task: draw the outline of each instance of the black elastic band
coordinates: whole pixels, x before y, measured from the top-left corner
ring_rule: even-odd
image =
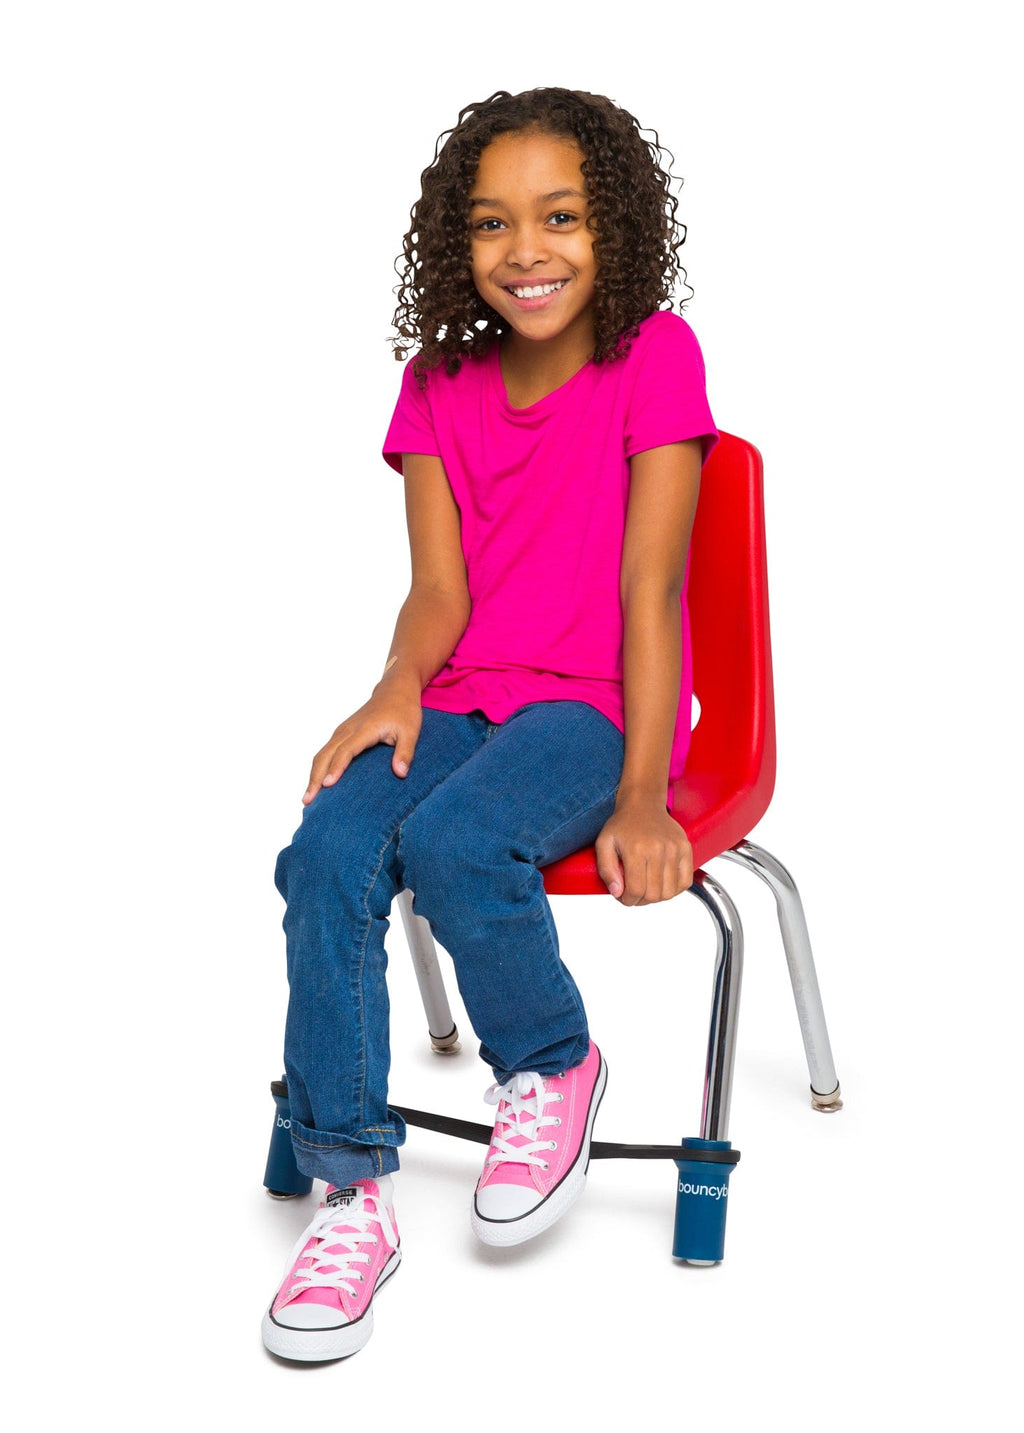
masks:
[[[687,1160],[698,1163],[736,1165],[740,1159],[740,1152],[734,1149],[720,1150],[689,1149],[681,1146],[628,1144],[603,1141],[591,1141],[589,1158],[660,1159]],[[410,1125],[488,1146],[491,1141],[493,1130],[492,1126],[395,1105],[390,1107]],[[273,1096],[288,1098],[287,1082],[275,1080],[270,1084]]]
[[[590,1159],[616,1158],[689,1160],[700,1163],[735,1165],[740,1161],[739,1150],[713,1150],[689,1149],[681,1146],[625,1144],[593,1140],[590,1146]],[[490,1144],[493,1132],[491,1126],[394,1105],[392,1109],[405,1120],[407,1124],[486,1145]]]

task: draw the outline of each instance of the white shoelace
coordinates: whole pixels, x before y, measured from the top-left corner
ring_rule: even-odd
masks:
[[[499,1106],[491,1142],[496,1152],[489,1155],[485,1166],[508,1162],[534,1165],[546,1169],[550,1166],[540,1152],[557,1149],[557,1140],[530,1140],[524,1125],[531,1121],[529,1133],[534,1134],[544,1127],[561,1124],[560,1117],[543,1113],[545,1103],[563,1101],[564,1095],[547,1091],[542,1077],[535,1073],[517,1073],[504,1085],[493,1084],[485,1093],[485,1102]],[[529,1142],[514,1145],[509,1142],[515,1136]]]
[[[397,1248],[397,1234],[386,1205],[374,1196],[366,1195],[356,1211],[333,1208],[321,1210],[300,1237],[291,1257],[289,1268],[294,1264],[311,1238],[318,1242],[303,1255],[313,1261],[308,1267],[296,1270],[286,1296],[289,1299],[314,1287],[343,1289],[354,1299],[357,1295],[356,1284],[364,1281],[364,1275],[350,1267],[356,1264],[369,1265],[372,1255],[358,1246],[368,1243],[375,1245],[380,1241],[370,1228],[378,1224],[390,1249]],[[332,1252],[325,1252],[328,1245]]]

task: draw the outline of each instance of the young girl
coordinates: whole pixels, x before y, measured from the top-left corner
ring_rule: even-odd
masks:
[[[413,576],[382,676],[368,702],[341,724],[313,761],[301,828],[278,862],[277,885],[285,898],[290,994],[284,1054],[299,1169],[328,1183],[323,1205],[296,1245],[262,1328],[267,1348],[290,1359],[323,1360],[352,1354],[371,1336],[373,1299],[400,1261],[392,1182],[405,1127],[388,1105],[388,1004],[384,939],[393,897],[405,887],[454,961],[461,995],[495,1082],[485,1096],[497,1109],[493,1138],[472,1202],[472,1229],[485,1244],[514,1245],[547,1229],[582,1193],[594,1120],[607,1075],[575,984],[562,961],[540,867],[594,843],[602,880],[625,906],[673,898],[692,882],[691,847],[667,808],[689,744],[691,692],[684,576],[701,466],[717,435],[706,400],[701,355],[687,323],[663,309],[678,277],[680,235],[669,178],[633,117],[602,96],[545,88],[515,96],[502,92],[464,110],[426,171],[405,244],[395,347],[420,349],[406,369],[383,455],[404,477]]]

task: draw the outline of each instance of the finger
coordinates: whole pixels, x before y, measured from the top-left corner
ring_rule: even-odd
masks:
[[[329,763],[321,778],[320,784],[323,788],[333,786],[342,776],[354,757],[371,744],[357,736],[353,736],[344,743],[340,743],[332,748],[329,757]]]
[[[353,756],[358,752],[346,752],[342,754],[337,754],[332,761],[330,768],[323,778],[322,785],[326,787],[336,784],[350,764]]]
[[[669,849],[660,852],[654,857],[648,859],[646,905],[672,899],[686,890],[692,882],[692,865],[691,854],[688,847],[679,853],[670,845]]]
[[[381,742],[389,744],[388,738],[372,730],[362,730],[354,733],[336,747],[331,760],[329,769],[323,780],[325,786],[336,784],[357,755]]]
[[[694,856],[692,846],[683,831],[683,842],[679,862],[681,889],[686,890],[692,888],[694,875]]]
[[[322,777],[318,780],[311,778],[310,783],[302,798],[303,804],[308,805],[315,797],[320,789],[332,786],[343,772],[344,767],[340,770],[332,769],[324,773]]]
[[[613,840],[599,838],[595,847],[599,875],[611,895],[617,898],[621,897],[624,889],[623,869]]]
[[[407,775],[411,765],[418,739],[400,733],[395,745],[395,751],[392,762],[392,767],[395,773],[403,778]]]
[[[684,840],[677,853],[673,868],[675,887],[673,894],[679,894],[689,889],[693,881],[693,852],[689,842]]]
[[[658,853],[638,858],[636,883],[634,888],[635,898],[630,903],[639,907],[659,903],[663,898],[663,875],[662,858]]]
[[[646,903],[646,894],[648,887],[648,863],[645,858],[631,863],[625,869],[625,888],[621,898],[622,904],[635,907]]]
[[[326,748],[317,754],[313,761],[307,786],[302,798],[303,805],[308,805],[313,799],[323,783],[326,773],[330,758],[330,752]]]
[[[649,902],[671,900],[686,890],[692,882],[692,872],[689,855],[684,853],[673,860],[670,853],[664,856],[654,875],[654,879],[650,883],[650,888],[660,891],[658,895],[649,897]]]

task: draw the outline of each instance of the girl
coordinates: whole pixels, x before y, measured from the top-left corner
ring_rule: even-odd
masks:
[[[383,455],[404,477],[413,577],[382,676],[368,702],[342,723],[313,761],[301,828],[278,862],[277,885],[285,899],[290,993],[285,1054],[296,1159],[304,1173],[328,1181],[324,1204],[299,1240],[262,1326],[266,1347],[290,1359],[323,1360],[354,1353],[371,1335],[373,1298],[401,1259],[391,1186],[404,1124],[387,1106],[388,1022],[384,938],[392,899],[406,886],[455,964],[461,996],[495,1080],[485,1098],[498,1106],[492,1141],[472,1202],[472,1229],[486,1244],[514,1245],[550,1227],[583,1191],[593,1124],[607,1076],[574,982],[562,961],[540,868],[592,843],[608,890],[626,906],[671,899],[692,882],[691,848],[668,808],[689,740],[691,693],[684,576],[701,466],[717,435],[705,396],[702,357],[687,323],[663,309],[679,273],[680,232],[668,175],[633,117],[602,96],[542,88],[469,106],[439,146],[411,216],[396,318],[398,356],[418,344],[418,356],[407,366]]]

